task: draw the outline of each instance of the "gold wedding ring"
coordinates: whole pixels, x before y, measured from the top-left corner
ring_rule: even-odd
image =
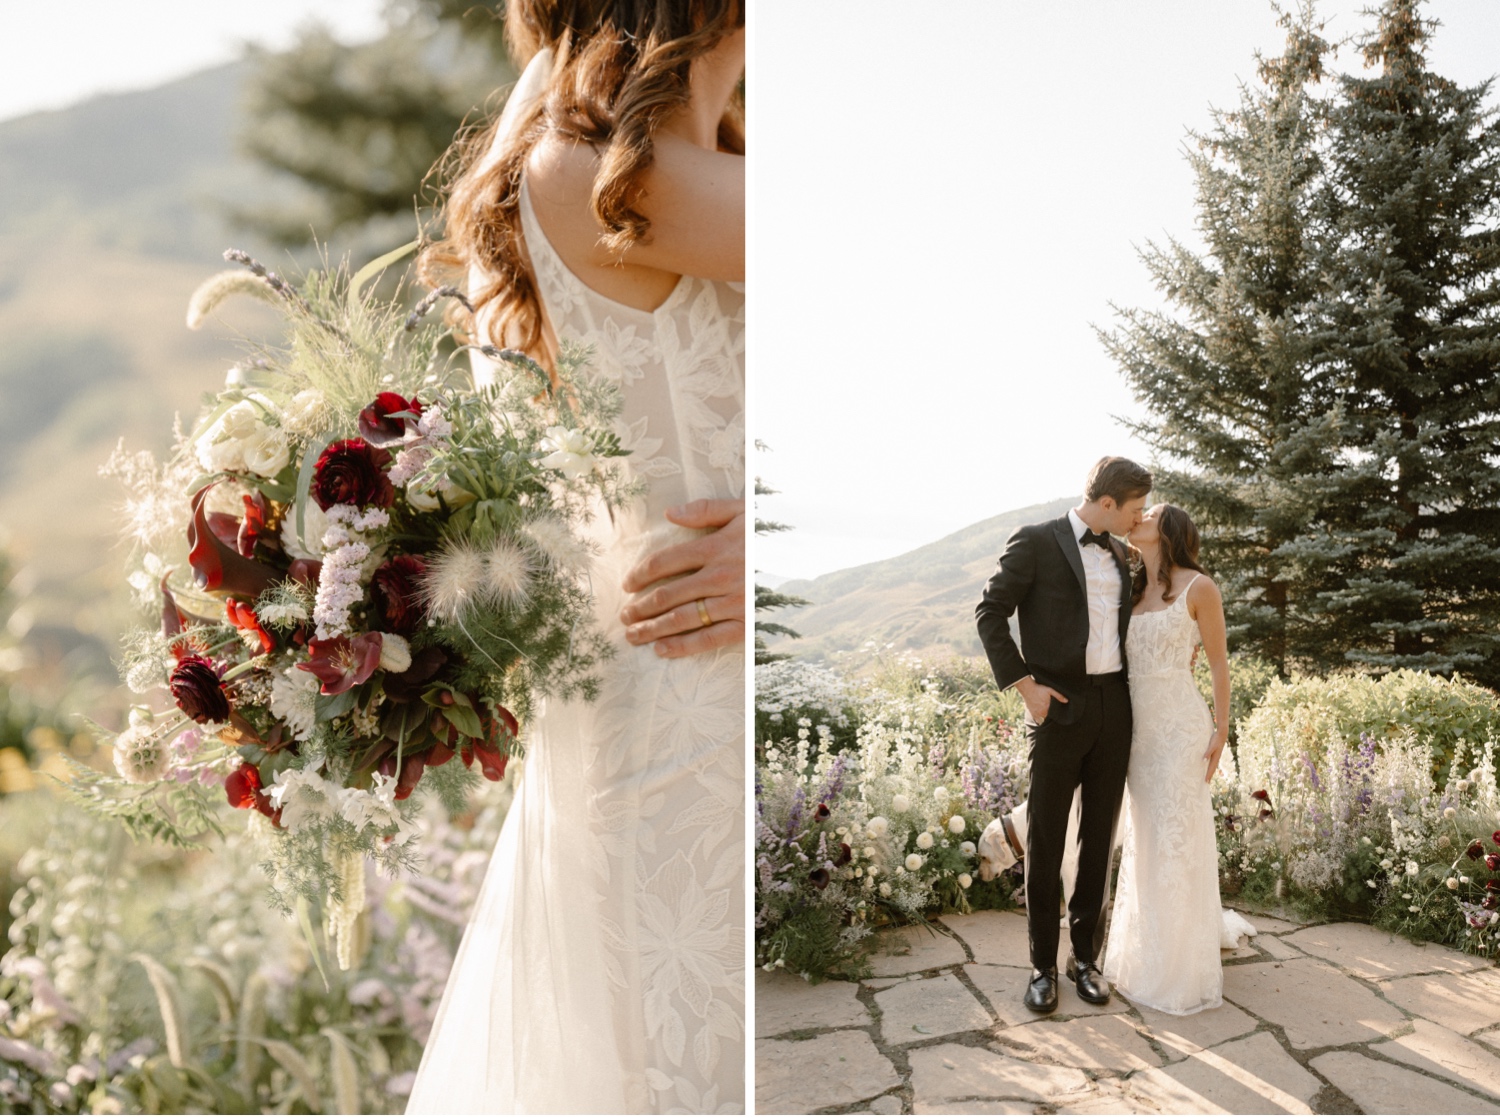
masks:
[[[702,627],[709,627],[713,622],[708,611],[705,600],[700,598],[696,602],[697,611]]]

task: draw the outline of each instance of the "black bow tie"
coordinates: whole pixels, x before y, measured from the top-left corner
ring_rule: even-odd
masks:
[[[1095,545],[1107,551],[1111,551],[1109,535],[1086,529],[1079,540],[1080,546]]]

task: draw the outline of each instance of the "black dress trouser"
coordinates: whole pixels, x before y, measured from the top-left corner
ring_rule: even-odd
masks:
[[[1070,935],[1075,958],[1083,962],[1100,960],[1105,924],[1102,914],[1107,896],[1113,837],[1125,785],[1132,734],[1132,715],[1128,685],[1122,674],[1093,680],[1074,691],[1066,724],[1049,715],[1040,725],[1027,724],[1031,764],[1025,885],[1032,966],[1043,970],[1058,965],[1060,881],[1068,821],[1075,789],[1082,785],[1077,878],[1068,906]],[[1053,699],[1053,712],[1061,705]]]

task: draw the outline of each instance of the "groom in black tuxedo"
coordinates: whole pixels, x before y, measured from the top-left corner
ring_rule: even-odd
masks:
[[[1031,768],[1025,886],[1033,977],[1023,1002],[1037,1013],[1057,1008],[1060,877],[1068,820],[1075,789],[1082,788],[1076,883],[1068,904],[1071,950],[1067,971],[1082,1000],[1106,1004],[1111,990],[1097,967],[1105,933],[1102,911],[1107,890],[1112,840],[1125,783],[1133,727],[1124,648],[1131,607],[1131,579],[1126,547],[1116,538],[1138,526],[1153,482],[1150,472],[1128,459],[1107,456],[1092,467],[1082,504],[1057,521],[1020,527],[1011,535],[976,610],[978,631],[999,688],[1016,687],[1026,706]],[[1018,614],[1021,644],[1018,649],[1008,623],[1013,612]]]

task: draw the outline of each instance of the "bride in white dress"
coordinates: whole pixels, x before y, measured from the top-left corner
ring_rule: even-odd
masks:
[[[1175,1014],[1193,1013],[1222,1004],[1221,945],[1234,946],[1239,935],[1257,933],[1238,913],[1220,908],[1216,823],[1209,786],[1227,741],[1230,692],[1225,623],[1220,592],[1198,563],[1199,535],[1188,514],[1178,507],[1161,503],[1149,509],[1128,538],[1142,559],[1126,643],[1134,727],[1128,771],[1122,858],[1102,968],[1103,975],[1133,1004]],[[1213,680],[1213,714],[1202,699],[1191,673],[1194,648],[1202,642]]]
[[[512,49],[528,66],[496,130],[450,191],[438,261],[467,268],[477,340],[522,347],[546,363],[564,340],[593,347],[593,370],[620,385],[625,405],[616,430],[648,492],[638,504],[592,525],[600,554],[590,573],[599,624],[618,650],[601,668],[602,690],[595,703],[548,703],[532,726],[524,773],[451,974],[409,1103],[407,1113],[614,1112],[743,1113],[744,1085],[744,164],[738,89],[744,58],[743,17],[734,1],[630,5],[571,0],[511,0],[505,20]],[[480,360],[476,379],[496,374]]]

